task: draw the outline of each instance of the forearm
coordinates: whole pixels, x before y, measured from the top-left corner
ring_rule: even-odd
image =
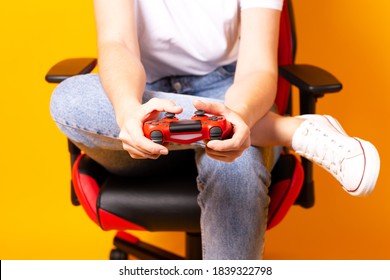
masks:
[[[113,105],[118,125],[121,127],[124,120],[131,109],[141,104],[146,80],[146,76],[145,71],[140,61],[138,54],[130,52],[124,45],[114,42],[104,43],[99,45],[99,72],[102,83],[108,97]]]
[[[250,128],[267,113],[272,106],[275,100],[278,74],[277,63],[278,35],[280,11],[264,8],[253,8],[251,9],[244,9],[241,14],[241,28],[239,52],[237,60],[237,66],[233,85],[226,94],[225,103],[229,108],[238,113]]]
[[[256,71],[246,75],[236,78],[234,83],[227,92],[225,98],[225,105],[240,115],[249,127],[250,128],[270,110],[275,100],[277,83],[277,76],[275,73],[262,71]]]

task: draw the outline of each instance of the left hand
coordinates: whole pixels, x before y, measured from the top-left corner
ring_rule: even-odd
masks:
[[[250,130],[248,126],[237,113],[220,103],[206,103],[196,99],[193,103],[194,107],[198,110],[204,110],[206,113],[214,115],[221,115],[225,117],[227,121],[231,123],[233,127],[233,134],[230,139],[218,140],[213,140],[209,141],[206,145],[206,151],[207,155],[214,159],[226,162],[231,162],[243,154],[242,153],[251,146],[250,137]]]

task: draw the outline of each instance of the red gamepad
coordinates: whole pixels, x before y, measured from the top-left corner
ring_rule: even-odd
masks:
[[[172,113],[165,113],[165,117],[159,120],[148,121],[144,123],[143,129],[145,137],[149,138],[154,142],[160,144],[167,142],[172,142],[182,144],[187,144],[202,140],[219,140],[229,138],[232,132],[232,125],[222,116],[207,116],[203,110],[198,110],[190,120],[180,120]]]

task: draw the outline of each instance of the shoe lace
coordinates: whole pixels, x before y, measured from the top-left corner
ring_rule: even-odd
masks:
[[[333,174],[338,177],[341,182],[343,181],[343,162],[349,152],[350,154],[350,148],[340,143],[334,135],[317,127],[312,123],[309,123],[312,127],[306,131],[307,135],[312,137],[306,137],[307,140],[303,150],[304,155],[311,160],[330,171]]]

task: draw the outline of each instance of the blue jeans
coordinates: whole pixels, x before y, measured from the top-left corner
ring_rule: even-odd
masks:
[[[196,161],[198,172],[197,182],[199,191],[198,202],[201,208],[201,222],[203,254],[203,259],[258,259],[262,257],[269,199],[268,194],[268,187],[270,183],[270,169],[272,165],[272,152],[267,149],[251,147],[232,163],[227,163],[215,160],[206,155],[204,149],[199,142],[188,146],[173,145],[169,149],[178,149],[189,148],[195,149]],[[121,141],[117,138],[120,131],[115,119],[113,108],[103,89],[97,74],[90,74],[70,78],[59,84],[53,93],[50,106],[51,114],[61,131],[73,142],[92,158],[112,172],[119,173],[135,174],[148,171],[147,160],[134,160],[123,150]],[[143,98],[144,102],[154,97],[172,100],[178,105],[183,107],[184,111],[177,117],[184,119],[190,118],[195,110],[192,105],[192,99],[197,98],[212,102],[223,102],[225,92],[233,82],[235,64],[219,68],[204,76],[190,76],[170,77],[159,80],[151,84],[147,84]]]

